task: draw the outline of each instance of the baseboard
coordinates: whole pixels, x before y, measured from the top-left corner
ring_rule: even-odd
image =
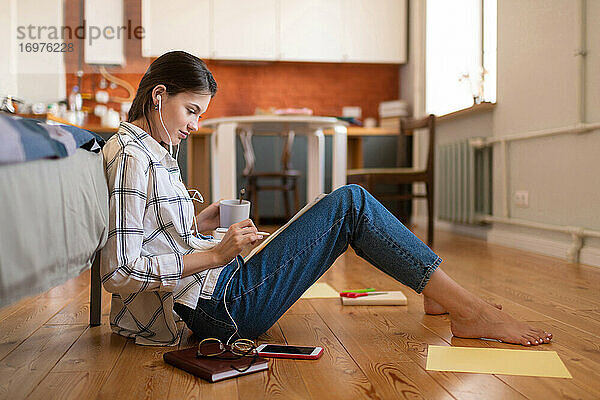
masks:
[[[490,230],[488,237],[488,242],[490,243],[541,254],[566,260],[567,249],[571,246],[568,242],[554,239],[542,238],[533,234],[519,233],[505,230],[500,228],[495,227]]]
[[[517,232],[501,227],[495,226],[488,232],[488,242],[491,243],[535,253],[558,258],[567,261],[567,251],[572,245],[571,239],[570,235],[551,235],[554,237],[548,237],[548,231],[528,229],[528,232]],[[580,252],[579,259],[579,263],[593,266],[600,267],[600,248],[592,247],[583,247]]]
[[[435,220],[435,229],[440,229],[446,231],[448,231],[462,235],[476,238],[484,240],[487,240],[487,235],[490,228],[488,225],[480,225],[458,224],[440,220]],[[427,217],[422,217],[413,215],[411,219],[412,223],[421,227],[427,227],[428,222]]]
[[[593,266],[600,267],[600,248],[585,248],[585,247],[581,250],[580,257],[580,263]]]
[[[527,228],[527,229],[514,227],[500,224],[486,225],[472,225],[458,224],[445,221],[436,220],[435,225],[436,229],[448,231],[462,235],[486,240],[490,243],[518,249],[521,250],[558,258],[563,260],[567,260],[567,251],[572,245],[571,235],[565,234],[550,233],[544,230]],[[592,266],[600,267],[600,247],[597,245],[584,245],[580,252],[579,263]],[[415,225],[427,227],[427,217],[413,216],[412,220]]]

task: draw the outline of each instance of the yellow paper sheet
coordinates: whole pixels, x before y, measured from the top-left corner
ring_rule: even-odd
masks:
[[[426,370],[498,374],[546,377],[573,378],[555,351],[518,350],[508,349],[478,348],[440,346],[429,345]]]
[[[320,298],[339,298],[339,293],[329,285],[326,283],[317,282],[310,287],[301,297],[301,299]]]

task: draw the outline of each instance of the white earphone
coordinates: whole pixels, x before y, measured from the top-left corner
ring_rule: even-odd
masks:
[[[162,114],[162,105],[161,96],[160,94],[156,96],[159,102],[158,107],[159,114],[159,118],[164,129],[168,136],[169,140],[169,153],[172,157],[173,155],[173,151],[172,147],[173,147],[170,133],[168,131],[163,121]],[[179,151],[179,146],[178,144],[177,152],[175,158],[176,159],[177,159]]]
[[[188,192],[192,192],[192,196],[189,198],[193,201],[191,202],[196,201],[200,203],[200,204],[204,203],[204,201],[203,197],[200,192],[194,189],[188,189]],[[196,217],[195,216],[195,211],[193,217],[195,228],[195,234],[197,235],[199,234]],[[198,196],[198,198],[195,197]]]

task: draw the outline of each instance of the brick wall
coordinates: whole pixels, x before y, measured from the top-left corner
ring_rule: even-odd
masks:
[[[316,63],[277,62],[261,63],[249,63],[206,60],[219,86],[219,90],[204,118],[238,115],[254,114],[255,108],[307,107],[313,109],[315,115],[341,115],[343,105],[360,106],[363,110],[363,117],[377,117],[378,102],[397,98],[399,93],[399,66],[384,64]],[[122,68],[110,68],[109,72],[126,80],[136,87],[151,60],[141,56],[141,40],[125,40],[126,65]],[[82,93],[94,93],[101,76],[94,67],[83,65]],[[78,43],[75,43],[75,52],[66,54],[67,82],[67,94],[78,81],[76,76]],[[141,0],[125,0],[125,19],[130,20],[133,26],[141,25]],[[79,25],[79,0],[65,0],[65,25],[75,26]],[[126,96],[126,91],[120,87],[113,90],[108,89],[109,93],[118,96]],[[96,103],[91,100],[84,100],[84,106],[92,108]],[[109,106],[119,110],[119,105],[111,102]],[[98,122],[92,117],[90,122]]]

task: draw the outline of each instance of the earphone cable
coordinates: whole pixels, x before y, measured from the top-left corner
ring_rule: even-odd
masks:
[[[203,197],[199,191],[195,189],[188,189],[188,193],[192,191],[192,196],[190,196],[191,201],[196,201],[203,205],[204,201]],[[198,229],[197,220],[194,211],[193,216],[194,223],[195,229],[195,234],[198,235],[199,233]],[[198,198],[195,198],[197,194]]]
[[[158,107],[159,109],[159,118],[164,130],[167,134],[169,139],[169,154],[172,156],[173,151],[172,146],[173,146],[172,143],[171,136],[166,128],[166,127],[163,121],[162,114],[162,101],[160,95],[156,97],[158,97],[159,103]]]
[[[238,332],[238,327],[235,321],[229,311],[226,304],[227,292],[228,287],[234,276],[238,271],[241,267],[238,259],[236,256],[237,268],[232,274],[227,283],[225,287],[223,301],[225,309],[235,328],[235,330],[231,336],[228,339],[226,343],[228,345],[230,344],[231,340]]]

